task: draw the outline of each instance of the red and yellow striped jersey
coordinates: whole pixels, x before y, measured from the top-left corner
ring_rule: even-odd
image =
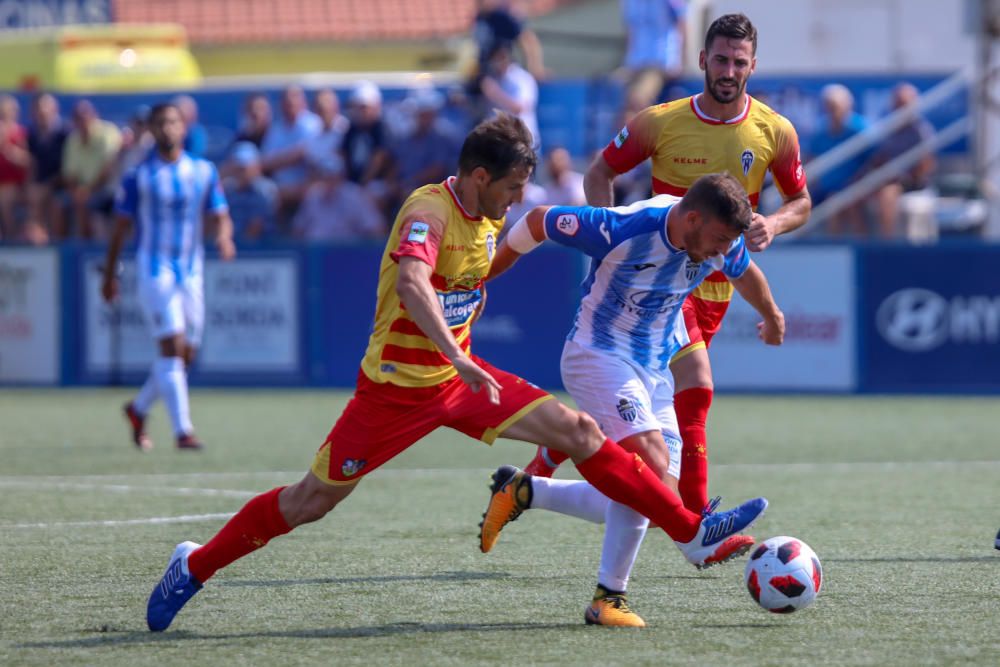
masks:
[[[806,178],[802,167],[797,132],[788,120],[748,94],[746,109],[738,116],[725,122],[707,116],[700,109],[694,96],[646,108],[635,116],[607,146],[603,153],[605,161],[616,173],[624,173],[651,157],[652,189],[654,193],[682,196],[697,178],[707,174],[727,171],[740,181],[748,193],[751,205],[756,209],[766,172],[770,170],[778,188],[784,196],[796,195],[806,188]],[[694,291],[694,297],[714,302],[729,302],[733,289],[724,276],[716,272]]]
[[[472,216],[462,206],[453,189],[454,178],[443,183],[419,187],[405,201],[394,223],[381,263],[374,327],[362,365],[362,370],[371,381],[409,387],[427,387],[445,382],[456,375],[454,367],[408,315],[396,292],[399,258],[406,255],[418,258],[434,268],[431,282],[442,308],[445,320],[461,347],[469,353],[471,320],[482,299],[482,287],[495,252],[496,240],[505,221]]]

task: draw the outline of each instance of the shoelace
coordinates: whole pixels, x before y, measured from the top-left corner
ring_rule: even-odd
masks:
[[[626,613],[632,613],[624,596],[616,595],[608,595],[603,598],[603,600],[611,604],[616,609]]]
[[[713,513],[717,508],[721,502],[722,499],[721,496],[716,496],[710,500],[702,510],[702,516],[707,517]]]

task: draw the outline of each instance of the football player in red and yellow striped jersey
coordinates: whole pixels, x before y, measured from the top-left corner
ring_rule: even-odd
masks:
[[[726,14],[710,25],[698,63],[706,77],[702,94],[650,107],[634,116],[590,166],[584,182],[589,205],[608,206],[613,204],[612,183],[617,175],[626,172],[648,158],[652,163],[652,189],[655,194],[683,195],[693,182],[705,174],[728,171],[744,185],[755,209],[767,170],[771,172],[784,201],[775,214],[766,217],[755,212],[750,230],[744,235],[747,247],[754,252],[766,249],[775,236],[799,228],[807,221],[812,206],[801,164],[797,134],[788,120],[745,92],[747,83],[756,66],[757,31],[744,14]],[[734,289],[720,272],[709,276],[683,304],[690,343],[676,354],[670,366],[675,380],[675,407],[683,441],[680,488],[686,507],[697,512],[707,505],[707,442],[705,425],[714,390],[707,348],[727,309]],[[542,448],[525,471],[548,476],[563,458]]]
[[[314,458],[312,468],[295,485],[275,488],[250,500],[205,546],[186,541],[177,546],[147,604],[147,623],[151,631],[165,631],[179,611],[215,572],[298,526],[322,518],[352,492],[363,477],[438,427],[446,426],[491,444],[497,436],[537,443],[544,442],[573,458],[582,476],[607,497],[636,510],[665,529],[689,562],[700,568],[738,553],[746,541],[736,536],[761,516],[768,502],[758,497],[732,510],[704,516],[686,509],[677,494],[670,490],[649,466],[604,435],[592,417],[564,406],[546,392],[470,354],[469,327],[482,298],[482,283],[493,259],[495,240],[510,205],[520,200],[536,161],[530,132],[516,117],[501,115],[474,128],[462,145],[458,176],[443,183],[418,189],[405,203],[393,227],[381,265],[374,326],[354,395]],[[495,477],[491,502],[506,522],[519,505],[517,479]],[[488,551],[503,525],[499,519],[483,519],[480,549]],[[699,208],[693,215],[709,216]]]

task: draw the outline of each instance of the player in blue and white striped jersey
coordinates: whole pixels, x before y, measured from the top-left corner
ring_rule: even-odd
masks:
[[[145,431],[145,418],[155,399],[162,396],[171,420],[178,448],[201,449],[190,419],[186,368],[191,362],[200,343],[204,321],[203,276],[205,222],[212,229],[221,259],[228,260],[235,256],[231,222],[217,172],[212,162],[184,153],[183,146],[186,129],[178,108],[172,104],[159,104],[150,111],[150,125],[156,144],[146,159],[125,176],[116,201],[116,225],[107,254],[102,292],[105,299],[111,301],[117,297],[119,288],[115,268],[126,235],[133,222],[139,228],[136,256],[139,298],[152,332],[158,343],[159,353],[148,379],[134,400],[125,406],[136,446],[144,450],[153,446]]]
[[[564,347],[561,363],[563,383],[581,409],[592,415],[608,436],[638,455],[676,492],[680,468],[681,441],[673,406],[673,379],[668,365],[676,352],[688,342],[681,309],[686,296],[711,273],[720,269],[763,318],[759,335],[766,344],[779,345],[784,337],[784,317],[772,298],[765,276],[750,258],[742,236],[751,223],[751,207],[746,193],[738,181],[728,174],[713,174],[699,178],[682,198],[663,194],[627,207],[538,207],[516,222],[500,246],[489,277],[494,278],[547,239],[580,250],[592,258],[591,268],[583,285],[584,295]],[[589,624],[642,626],[645,622],[625,604],[626,583],[649,521],[628,508],[608,500],[586,483],[531,476],[505,465],[495,476],[495,495],[508,487],[530,487],[518,494],[518,509],[548,509],[607,524],[597,591],[584,617]],[[744,554],[754,542],[752,536],[730,536],[707,566]]]

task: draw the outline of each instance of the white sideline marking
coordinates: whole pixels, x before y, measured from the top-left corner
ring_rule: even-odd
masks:
[[[168,517],[156,517],[140,519],[114,520],[100,520],[67,522],[0,524],[0,529],[17,528],[54,528],[77,527],[97,527],[166,524],[195,522],[213,520],[228,519],[235,513],[213,513],[215,514],[187,515]]]
[[[45,480],[44,490],[97,490],[118,493],[125,493],[138,492],[157,495],[200,496],[216,496],[242,498],[253,497],[257,492],[229,489],[220,489],[189,487],[162,487],[137,485],[87,483],[56,481]],[[26,488],[39,490],[39,481],[27,481],[23,479],[0,478],[0,488]]]

